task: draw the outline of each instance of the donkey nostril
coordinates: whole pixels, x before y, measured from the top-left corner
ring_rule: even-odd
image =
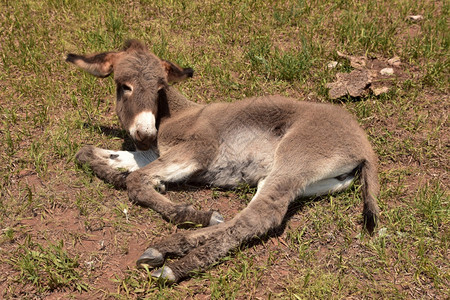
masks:
[[[153,140],[154,140],[154,136],[141,130],[136,130],[135,135],[135,140],[140,143],[147,143]]]
[[[145,134],[144,135],[141,131],[137,130],[136,131],[135,137],[137,141],[142,142],[144,138]]]

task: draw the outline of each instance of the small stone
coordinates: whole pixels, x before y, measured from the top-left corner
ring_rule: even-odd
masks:
[[[331,61],[327,64],[327,68],[330,69],[331,69],[335,68],[338,64],[338,62],[336,61]]]
[[[389,88],[384,86],[382,87],[376,88],[372,88],[372,93],[373,91],[374,95],[378,96],[384,93],[387,93],[389,90]]]
[[[390,59],[387,61],[389,65],[397,67],[400,66],[401,62],[399,57],[398,56],[394,56],[394,57]]]
[[[411,15],[406,18],[409,20],[415,22],[423,20],[425,18],[421,15]]]
[[[393,68],[385,68],[381,70],[380,69],[380,73],[381,75],[390,76],[394,74],[394,72]]]
[[[99,251],[105,250],[106,248],[106,246],[104,240],[102,240],[98,243],[100,244],[99,247]]]
[[[328,233],[326,234],[325,235],[325,236],[327,243],[330,243],[335,241],[335,235],[334,237],[333,233]]]

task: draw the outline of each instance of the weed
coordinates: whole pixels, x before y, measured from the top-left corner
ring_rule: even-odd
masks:
[[[67,288],[71,288],[80,291],[88,291],[88,286],[81,281],[81,277],[78,269],[79,265],[77,257],[73,258],[64,250],[64,245],[61,240],[56,244],[51,244],[44,246],[35,242],[34,243],[29,235],[23,244],[19,246],[15,256],[10,260],[10,264],[20,272],[15,281],[23,284],[30,283],[40,292],[52,291],[56,289]]]
[[[427,233],[434,237],[442,234],[441,228],[445,228],[449,225],[450,219],[450,211],[448,210],[449,198],[445,191],[442,188],[440,182],[436,182],[433,184],[427,184],[417,191],[414,204],[417,208],[418,218],[424,221],[427,229]]]
[[[235,189],[234,187],[234,192],[238,197],[241,200],[246,204],[248,204],[255,194],[256,192],[256,188],[252,187],[246,183],[240,183]]]
[[[0,244],[2,244],[4,242],[13,242],[15,239],[15,232],[13,228],[6,228],[2,230],[4,231],[3,232],[2,237]]]
[[[246,54],[252,65],[254,71],[266,76],[271,79],[292,81],[295,80],[301,80],[305,81],[308,76],[308,71],[315,61],[313,57],[312,53],[316,51],[315,47],[309,40],[304,37],[300,37],[301,48],[294,51],[285,52],[271,46],[270,42],[266,39],[259,39],[254,41],[249,47]]]

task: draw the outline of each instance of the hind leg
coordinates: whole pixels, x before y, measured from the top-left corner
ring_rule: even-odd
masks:
[[[266,234],[269,231],[281,225],[289,205],[305,188],[307,181],[299,177],[292,178],[277,174],[271,174],[262,181],[256,194],[247,207],[233,219],[215,227],[208,228],[174,234],[147,249],[137,262],[138,266],[158,267],[163,265],[166,256],[177,256],[182,258],[167,263],[164,267],[153,272],[152,276],[165,278],[171,281],[178,281],[188,276],[191,271],[205,268],[225,256],[230,251],[249,239]]]
[[[308,191],[308,187],[313,187],[310,191],[323,193],[335,189],[339,190],[348,186],[353,178],[350,174],[358,165],[358,161],[349,161],[331,160],[326,157],[320,160],[311,161],[303,156],[303,160],[293,164],[291,153],[285,151],[277,154],[273,170],[269,175],[258,184],[258,190],[254,197],[246,208],[230,221],[214,227],[176,234],[168,237],[148,249],[137,261],[138,266],[147,264],[151,267],[162,266],[167,255],[182,257],[166,264],[163,268],[153,272],[153,276],[166,278],[171,281],[177,281],[187,276],[194,270],[203,269],[223,257],[232,249],[244,242],[256,236],[260,236],[281,225],[289,204],[298,196]]]
[[[248,206],[231,220],[213,227],[174,234],[147,249],[137,262],[137,266],[161,267],[167,256],[177,256],[181,258],[167,263],[161,268],[153,271],[152,276],[175,282],[189,276],[192,271],[203,270],[228,254],[230,250],[255,237],[263,235],[281,225],[289,205],[304,189],[305,183],[297,178],[279,178],[274,179],[267,177],[255,196],[251,201]]]
[[[237,247],[242,243],[255,237],[263,235],[273,228],[280,226],[287,211],[289,203],[295,199],[296,192],[301,184],[297,179],[294,183],[291,179],[277,177],[272,179],[268,177],[258,193],[245,209],[229,221],[216,226],[174,234],[149,248],[137,261],[138,266],[147,265],[151,267],[161,266],[164,262],[166,255],[183,256],[167,264],[162,268],[154,271],[152,275],[156,277],[161,277],[171,281],[178,281],[188,276],[193,270],[201,270],[225,256],[231,250]]]

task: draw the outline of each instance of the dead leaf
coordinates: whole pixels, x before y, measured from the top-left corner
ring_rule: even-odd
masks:
[[[339,51],[337,51],[338,56],[345,58],[349,60],[352,67],[356,69],[362,69],[366,67],[367,63],[367,57],[365,56],[361,56],[357,57],[349,55],[347,55]]]
[[[327,88],[330,88],[329,92],[329,96],[331,99],[335,99],[339,98],[348,94],[353,97],[361,97],[365,92],[366,88],[370,85],[371,81],[371,77],[367,70],[354,70],[349,73],[336,73],[337,81],[327,84]]]
[[[345,54],[341,52],[337,51],[338,56],[349,60],[351,65],[355,69],[350,73],[337,73],[335,82],[327,84],[327,88],[329,88],[329,95],[330,99],[336,99],[348,95],[355,97],[363,97],[369,94],[370,91],[377,96],[388,92],[393,85],[392,77],[400,78],[401,74],[401,62],[398,56],[393,57],[388,60],[381,57],[354,56]]]

